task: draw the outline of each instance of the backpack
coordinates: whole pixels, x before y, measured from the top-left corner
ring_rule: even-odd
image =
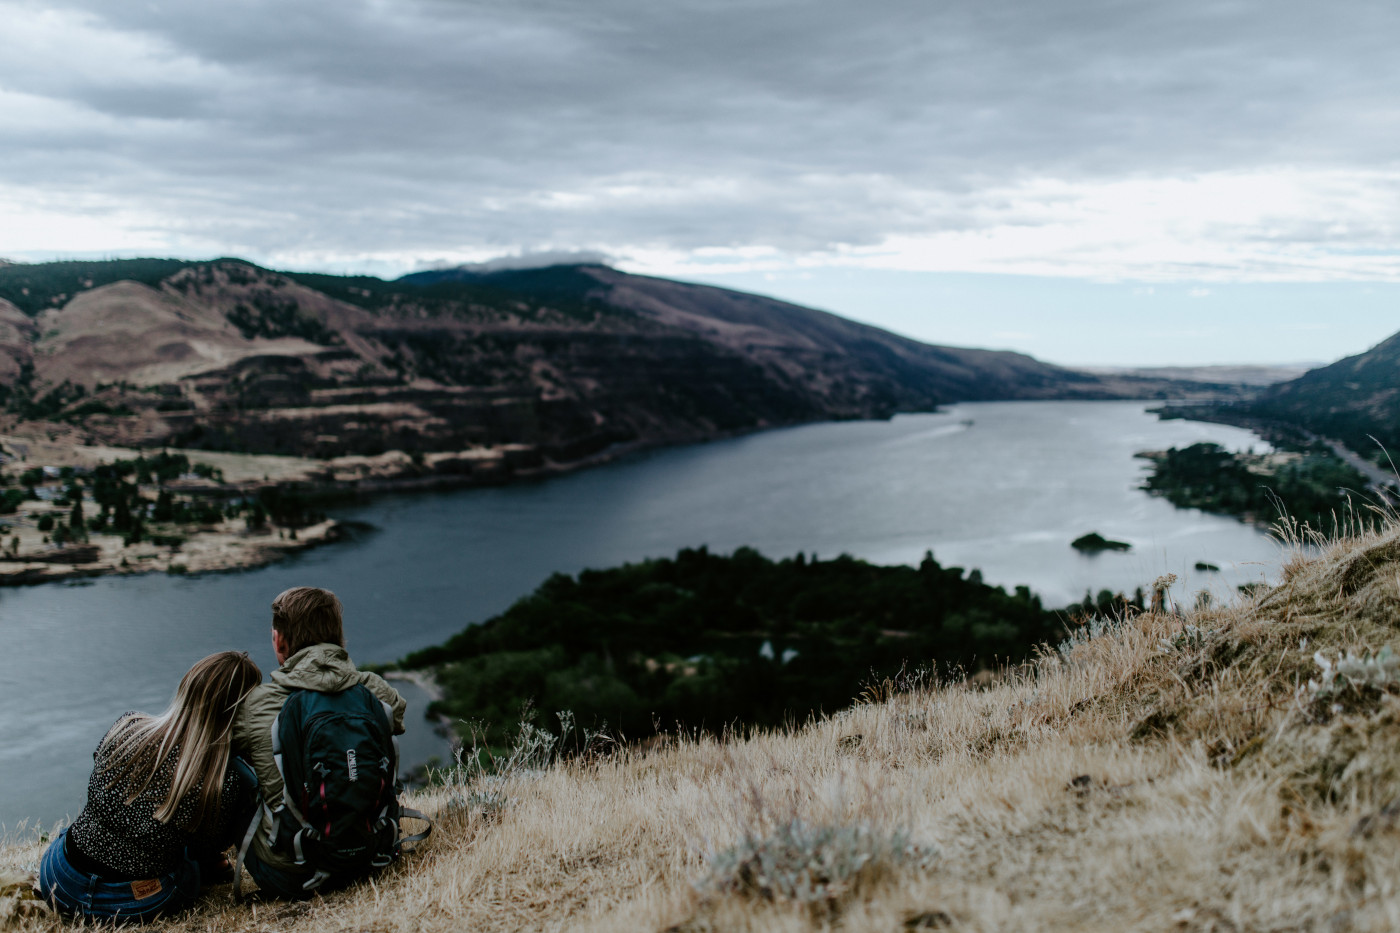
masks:
[[[284,782],[283,805],[272,812],[271,848],[313,870],[304,888],[312,892],[329,879],[352,880],[383,868],[399,856],[401,843],[424,839],[432,829],[402,838],[399,825],[401,815],[427,820],[420,812],[400,807],[397,797],[398,752],[390,708],[365,686],[358,683],[339,693],[293,690],[271,726],[274,759]],[[240,849],[236,875],[241,875],[242,862],[263,814],[257,813]]]

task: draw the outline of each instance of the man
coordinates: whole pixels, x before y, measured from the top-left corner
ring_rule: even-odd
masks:
[[[271,682],[258,686],[243,700],[233,724],[233,751],[250,763],[259,781],[263,808],[245,858],[245,867],[264,894],[293,898],[304,898],[314,892],[306,886],[317,872],[275,845],[274,813],[283,808],[283,779],[273,751],[273,725],[288,698],[296,689],[336,695],[360,683],[391,709],[393,734],[402,734],[406,701],[377,674],[358,671],[345,650],[341,601],[330,591],[312,587],[296,587],[280,593],[272,603],[272,644],[280,668],[271,675]],[[331,878],[325,887],[334,886],[341,879]],[[291,818],[284,810],[280,819]]]

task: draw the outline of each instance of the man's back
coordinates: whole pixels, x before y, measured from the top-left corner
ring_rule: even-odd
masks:
[[[343,646],[320,642],[290,656],[271,677],[271,681],[254,689],[241,704],[233,726],[233,751],[248,760],[259,780],[262,797],[267,806],[261,817],[262,824],[252,843],[252,854],[268,866],[288,874],[309,875],[310,871],[297,865],[293,859],[273,850],[271,845],[272,821],[267,811],[281,808],[283,801],[283,780],[274,760],[272,734],[273,724],[291,692],[298,689],[327,693],[339,692],[361,683],[391,708],[394,734],[402,734],[406,701],[378,675],[357,670]]]

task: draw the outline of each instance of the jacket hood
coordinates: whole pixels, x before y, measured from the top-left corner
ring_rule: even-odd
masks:
[[[287,659],[280,668],[271,675],[272,682],[289,689],[305,689],[320,692],[341,692],[358,682],[358,671],[343,647],[326,642],[304,648]]]

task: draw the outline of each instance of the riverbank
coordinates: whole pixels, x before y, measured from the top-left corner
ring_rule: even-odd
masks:
[[[1400,478],[1387,450],[1378,444],[1370,459],[1345,445],[1342,441],[1313,432],[1298,425],[1261,417],[1229,405],[1208,405],[1185,402],[1179,402],[1148,410],[1163,420],[1186,420],[1229,425],[1252,431],[1282,450],[1300,452],[1325,448],[1349,466],[1363,475],[1372,489],[1378,490],[1395,485]]]
[[[404,670],[395,669],[381,671],[383,678],[391,682],[398,681],[412,684],[427,697],[430,703],[438,704],[444,701],[446,695],[441,685],[432,671],[426,669]],[[454,752],[461,747],[461,739],[456,730],[456,721],[450,715],[440,712],[435,715],[431,714],[424,717],[434,724],[434,731],[448,741],[450,747]]]
[[[185,453],[158,453],[70,444],[45,439],[5,436],[0,438],[5,463],[0,484],[0,586],[30,585],[112,574],[168,573],[177,575],[253,568],[280,560],[288,554],[340,540],[345,530],[338,522],[293,504],[283,492],[283,481],[305,474],[280,458],[217,455],[192,461]],[[270,516],[259,496],[271,491],[276,504]]]
[[[134,574],[158,572],[179,575],[250,569],[270,564],[291,554],[343,539],[344,530],[340,523],[328,520],[298,529],[292,538],[287,531],[268,528],[252,532],[231,521],[207,527],[176,544],[126,545],[120,536],[94,536],[89,543],[58,546],[43,542],[44,536],[32,525],[17,525],[10,516],[5,533],[6,541],[20,541],[16,556],[0,557],[0,586],[20,586],[66,581],[110,574]]]
[[[414,455],[395,450],[375,456],[347,456],[327,460],[173,448],[157,452],[82,443],[58,436],[0,435],[0,587],[30,585],[104,575],[157,572],[192,574],[250,569],[278,561],[290,554],[344,539],[345,528],[310,507],[380,494],[487,486],[541,479],[607,463],[640,450],[641,444],[620,445],[564,463],[544,459],[533,446],[514,444]],[[127,478],[124,506],[134,518],[114,525],[105,502],[99,515],[74,516],[73,503],[93,500],[103,472],[112,472],[116,464],[118,486]],[[159,461],[177,463],[182,472],[157,475]],[[271,515],[261,503],[274,502]]]

